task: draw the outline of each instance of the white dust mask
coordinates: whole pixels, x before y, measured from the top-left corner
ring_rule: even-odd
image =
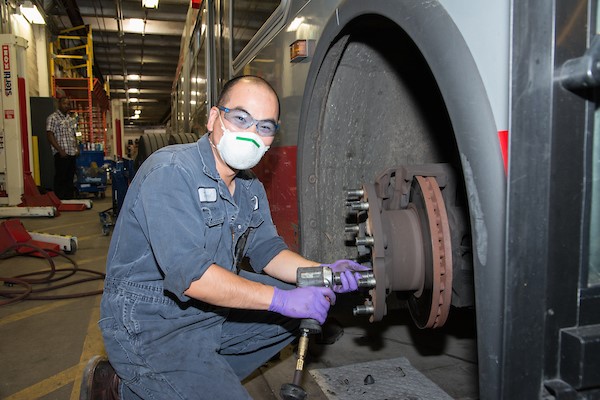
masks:
[[[219,112],[219,117],[223,133],[220,141],[216,146],[223,161],[233,168],[239,170],[243,170],[251,168],[258,164],[259,161],[269,148],[263,142],[258,134],[250,131],[233,132],[225,128]]]

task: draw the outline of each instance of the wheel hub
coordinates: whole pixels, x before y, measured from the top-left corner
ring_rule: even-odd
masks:
[[[361,189],[349,192],[349,205],[356,213],[356,225],[347,227],[346,231],[355,233],[359,259],[370,257],[377,285],[369,291],[370,298],[365,301],[365,305],[354,310],[358,314],[371,314],[370,321],[379,321],[387,314],[386,297],[393,292],[404,292],[408,294],[408,306],[412,317],[419,328],[436,328],[444,325],[448,315],[452,297],[452,246],[447,212],[441,188],[447,184],[448,167],[437,164],[410,168],[406,167],[385,171],[373,184],[364,184]]]

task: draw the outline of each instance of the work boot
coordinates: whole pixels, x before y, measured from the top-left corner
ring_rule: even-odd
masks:
[[[119,400],[119,386],[120,380],[106,357],[97,355],[92,358],[87,364],[84,371],[81,385],[80,396],[80,400]]]

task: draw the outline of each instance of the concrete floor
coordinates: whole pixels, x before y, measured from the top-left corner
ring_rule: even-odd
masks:
[[[80,294],[101,290],[103,281],[96,279],[75,285],[42,293],[35,293],[30,296],[52,296],[73,295],[78,297],[65,299],[43,300],[25,300],[0,307],[0,398],[15,400],[47,399],[72,400],[78,399],[82,371],[88,359],[103,352],[102,340],[96,323],[99,317],[99,295],[79,297]],[[435,331],[424,331],[414,328],[407,311],[398,309],[391,311],[384,321],[372,324],[368,322],[366,317],[356,318],[352,316],[352,306],[362,302],[355,294],[341,296],[331,313],[344,327],[344,335],[333,345],[319,345],[311,342],[305,371],[321,368],[331,368],[368,361],[405,357],[413,366],[455,399],[478,399],[474,313],[462,310],[452,310],[446,327]],[[106,255],[111,235],[104,237],[98,213],[112,207],[108,189],[106,199],[94,199],[93,209],[77,212],[65,212],[54,218],[20,218],[26,230],[76,236],[78,240],[78,250],[71,256],[81,271],[52,285],[98,276],[81,270],[104,272]],[[281,353],[279,360],[272,360],[245,381],[245,386],[255,399],[277,399],[281,385],[291,381],[295,364],[293,349],[291,345]],[[0,281],[7,277],[48,269],[49,265],[44,259],[23,256],[0,260]],[[328,399],[310,375],[305,372],[303,385],[311,399]],[[57,268],[71,268],[71,263],[63,257],[53,257]],[[45,285],[35,285],[35,289],[44,289]],[[57,272],[58,277],[66,272]]]

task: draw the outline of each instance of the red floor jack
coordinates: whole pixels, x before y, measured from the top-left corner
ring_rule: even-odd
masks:
[[[46,206],[51,207],[55,207],[58,212],[67,211],[81,211],[92,208],[92,204],[90,200],[60,200],[52,191],[42,195],[37,188],[37,187],[30,172],[25,172],[24,183],[24,192],[20,206],[31,207],[41,207]]]
[[[66,253],[74,253],[77,248],[77,238],[70,236],[54,235],[42,233],[28,232],[18,219],[11,219],[0,223],[0,255],[11,248],[18,253],[23,254],[27,254],[39,257],[45,256],[34,249],[38,248],[44,251],[51,256],[56,256],[61,250]]]

